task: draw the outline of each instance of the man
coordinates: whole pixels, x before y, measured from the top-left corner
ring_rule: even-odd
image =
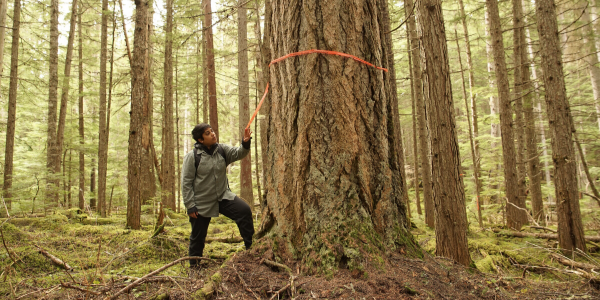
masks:
[[[202,256],[208,227],[212,217],[217,217],[222,214],[236,222],[247,249],[251,247],[254,230],[251,210],[247,203],[233,193],[229,188],[226,172],[227,165],[244,158],[250,152],[251,132],[248,127],[245,131],[241,147],[232,147],[228,145],[218,144],[216,135],[209,124],[203,123],[195,126],[192,132],[192,136],[196,143],[193,150],[185,155],[182,168],[181,180],[182,194],[192,228],[190,237],[189,256]],[[199,261],[190,259],[190,268],[198,267]]]

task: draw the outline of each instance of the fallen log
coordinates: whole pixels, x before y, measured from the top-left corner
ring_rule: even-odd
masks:
[[[493,232],[506,236],[519,237],[523,238],[524,237],[531,237],[547,239],[558,239],[558,234],[540,233],[517,232],[515,231],[503,231],[499,229],[493,229]],[[584,236],[585,240],[588,241],[596,242],[600,242],[600,236]]]
[[[590,264],[578,262],[568,259],[565,258],[557,254],[553,253],[550,255],[555,259],[562,264],[566,266],[582,269],[593,270],[593,269],[597,269],[600,267]]]
[[[51,260],[51,262],[57,266],[66,270],[72,270],[72,267],[70,266],[65,262],[51,254],[42,248],[36,245],[35,245],[38,249],[39,253]]]

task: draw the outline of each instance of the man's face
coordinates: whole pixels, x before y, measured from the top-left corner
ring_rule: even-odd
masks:
[[[213,130],[213,129],[209,127],[209,128],[205,130],[202,136],[203,139],[200,139],[199,142],[208,148],[217,143],[217,139],[216,135]]]

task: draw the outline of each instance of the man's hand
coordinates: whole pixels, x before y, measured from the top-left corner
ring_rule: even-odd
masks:
[[[246,142],[250,140],[252,132],[250,129],[251,128],[245,128],[244,136],[243,141]]]
[[[197,218],[198,214],[198,212],[192,212],[194,213],[190,213],[189,216],[192,218]]]

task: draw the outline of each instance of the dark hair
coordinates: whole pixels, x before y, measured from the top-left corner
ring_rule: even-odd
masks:
[[[195,142],[196,140],[196,142],[200,139],[204,140],[203,139],[203,135],[206,130],[212,127],[208,124],[206,123],[202,123],[197,125],[196,125],[192,131],[192,136]]]

